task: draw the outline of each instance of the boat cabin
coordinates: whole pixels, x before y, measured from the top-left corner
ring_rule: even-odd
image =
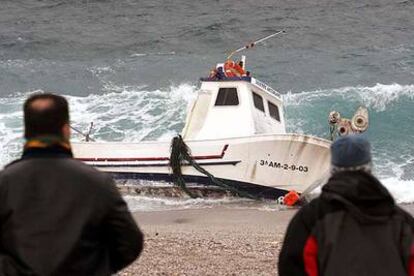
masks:
[[[186,123],[182,133],[183,138],[187,140],[217,139],[222,138],[251,136],[259,134],[282,134],[286,133],[283,109],[283,102],[280,94],[269,86],[251,77],[238,77],[234,78],[226,78],[218,80],[210,78],[201,78],[201,86],[196,99],[191,106],[188,113]]]

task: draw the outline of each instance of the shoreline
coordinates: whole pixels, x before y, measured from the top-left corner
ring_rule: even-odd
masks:
[[[168,211],[144,212],[133,212],[134,217],[145,235],[145,242],[144,249],[139,259],[122,271],[119,275],[268,275],[277,275],[277,260],[285,230],[291,218],[298,209],[294,209],[279,211],[268,211],[249,209],[232,209],[219,207],[204,209],[192,209]]]

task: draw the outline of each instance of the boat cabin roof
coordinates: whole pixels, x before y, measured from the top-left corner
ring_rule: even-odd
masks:
[[[272,95],[280,99],[281,99],[281,94],[268,85],[252,77],[248,76],[244,76],[242,77],[228,77],[219,80],[210,78],[200,78],[201,83],[202,82],[231,82],[244,81],[252,84],[269,93],[274,94]]]

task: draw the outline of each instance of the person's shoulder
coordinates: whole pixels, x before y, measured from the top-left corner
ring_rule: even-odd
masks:
[[[18,168],[20,164],[21,164],[24,159],[18,159],[14,160],[4,166],[3,172],[9,171],[14,169]]]
[[[302,221],[307,227],[312,228],[317,222],[321,220],[328,214],[334,212],[339,209],[330,202],[327,201],[319,196],[308,203],[302,206],[295,216],[301,219]]]
[[[296,213],[293,218],[293,221],[299,221],[307,226],[308,228],[312,228],[313,225],[317,219],[319,211],[319,207],[321,202],[319,196],[308,203],[300,207],[300,208]]]
[[[23,172],[26,172],[25,165],[24,159],[17,159],[13,161],[4,166],[4,168],[2,172],[0,173],[4,176],[16,174],[19,174]]]
[[[302,206],[299,212],[303,215],[309,216],[310,215],[315,216],[319,216],[324,209],[324,207],[326,204],[326,202],[320,197],[316,197],[308,203]]]
[[[414,219],[412,215],[408,212],[406,211],[402,208],[398,206],[395,207],[397,213],[401,216],[402,216],[403,220],[410,225],[414,232]]]

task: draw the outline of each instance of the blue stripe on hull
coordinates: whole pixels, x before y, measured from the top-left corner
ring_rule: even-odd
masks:
[[[218,178],[217,179],[242,191],[248,192],[252,195],[262,198],[275,200],[281,196],[284,196],[288,191],[281,189],[254,184],[250,183]],[[110,173],[114,179],[124,180],[135,179],[139,180],[160,181],[164,181],[168,182],[173,183],[173,176],[170,174],[163,174],[141,173],[123,173]],[[209,178],[204,176],[183,176],[184,180],[188,183],[194,183],[203,185],[208,186],[213,186]]]

